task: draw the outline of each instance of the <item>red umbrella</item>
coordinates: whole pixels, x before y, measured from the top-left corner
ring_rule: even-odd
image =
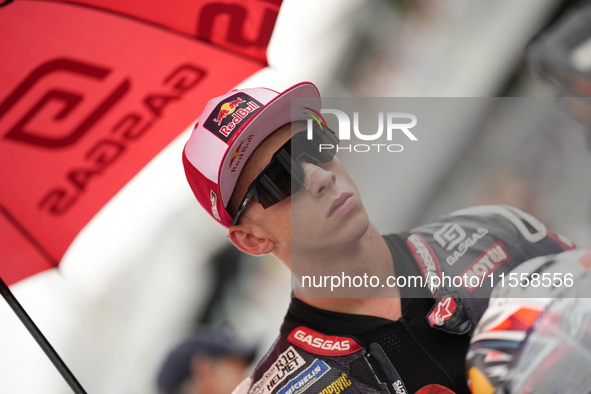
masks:
[[[239,1],[181,0],[165,2],[150,0],[111,0],[47,1],[17,0],[12,2],[4,1],[0,9],[0,32],[4,38],[0,50],[0,181],[2,189],[0,196],[0,277],[9,285],[43,270],[56,267],[75,236],[109,199],[113,197],[132,177],[175,137],[189,126],[209,98],[223,93],[266,65],[266,50],[282,0],[243,0]],[[10,299],[10,290],[5,286],[2,292]]]

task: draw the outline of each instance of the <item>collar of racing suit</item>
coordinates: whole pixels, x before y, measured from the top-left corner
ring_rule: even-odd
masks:
[[[329,335],[339,335],[356,336],[382,328],[392,323],[392,320],[373,316],[353,314],[329,311],[311,306],[296,298],[292,295],[292,299],[281,330],[282,334],[288,335],[294,327],[289,322],[296,321],[316,330]],[[393,257],[395,271],[397,275],[423,275],[406,246],[403,240],[407,238],[408,232],[384,237]],[[408,306],[409,298],[405,296],[406,289],[401,288],[401,304],[403,315]],[[426,290],[424,298],[432,298]]]

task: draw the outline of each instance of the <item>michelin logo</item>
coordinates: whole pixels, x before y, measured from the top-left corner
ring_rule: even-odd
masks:
[[[304,391],[315,382],[321,378],[330,368],[323,360],[316,359],[309,367],[297,376],[288,382],[286,386],[280,390],[277,394],[298,394]]]

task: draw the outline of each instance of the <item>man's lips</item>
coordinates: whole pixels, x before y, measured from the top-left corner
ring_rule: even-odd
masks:
[[[328,211],[328,217],[332,217],[333,215],[337,215],[340,213],[344,213],[344,211],[348,211],[349,205],[353,203],[352,198],[353,197],[352,193],[343,193],[333,201]]]

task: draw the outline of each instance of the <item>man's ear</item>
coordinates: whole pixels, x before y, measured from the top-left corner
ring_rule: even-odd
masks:
[[[241,251],[248,254],[257,256],[267,254],[273,251],[275,247],[275,242],[267,237],[261,230],[259,227],[250,223],[240,224],[233,226],[228,229],[228,237],[233,244]]]

